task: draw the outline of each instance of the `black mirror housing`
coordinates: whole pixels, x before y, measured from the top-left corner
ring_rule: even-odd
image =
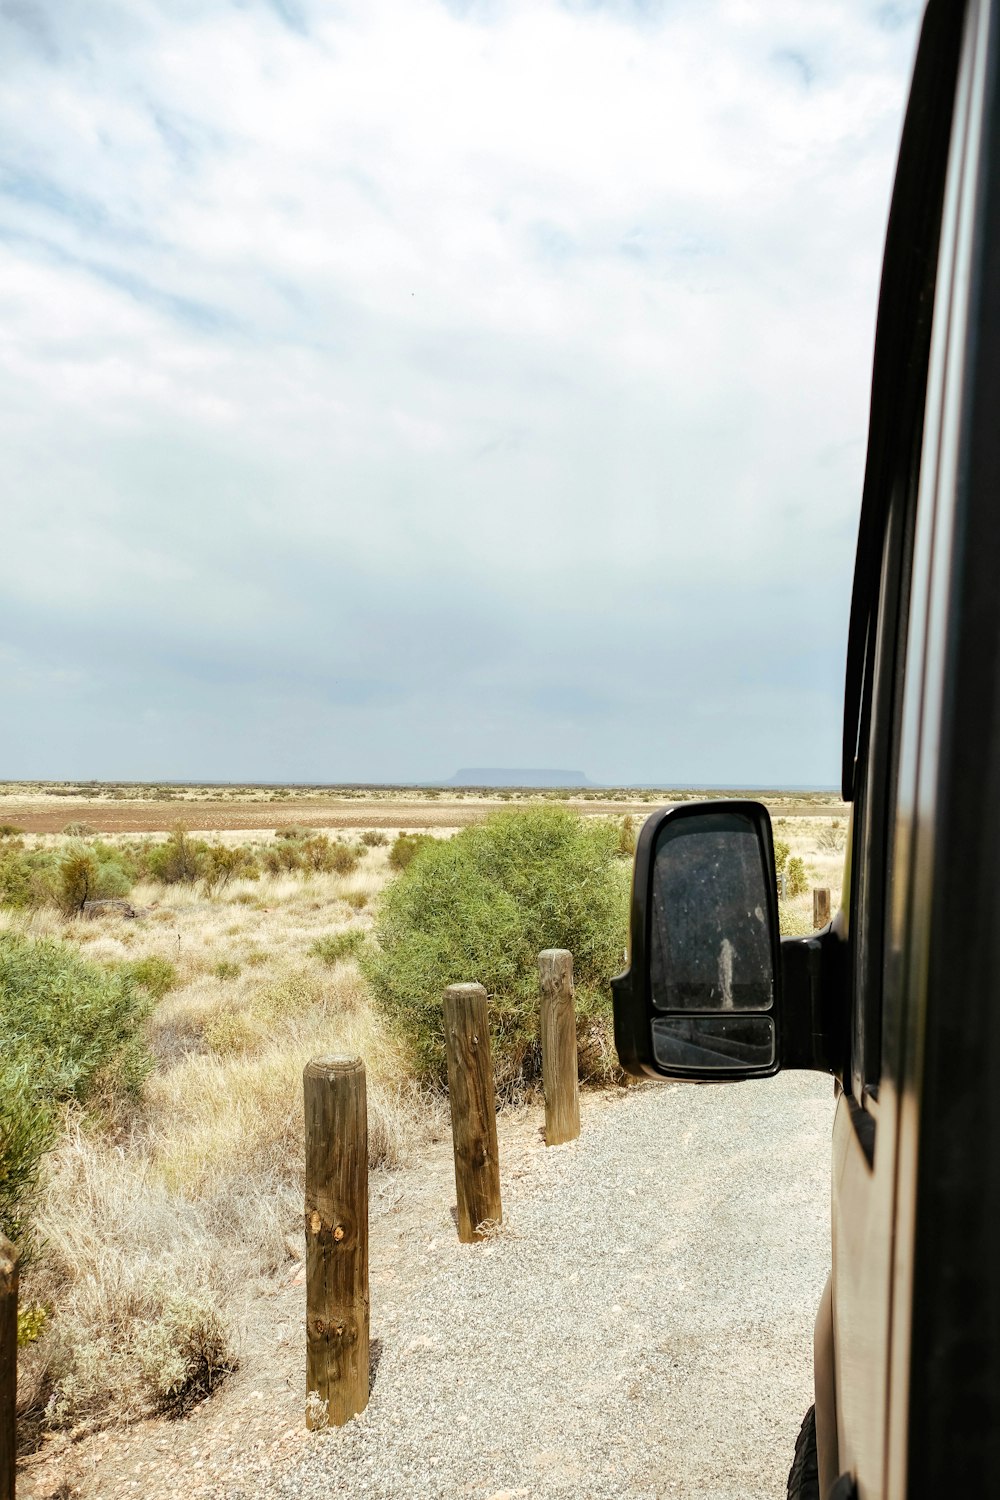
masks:
[[[836,1072],[839,1061],[839,1017],[829,1014],[840,987],[830,983],[843,946],[830,929],[806,939],[780,939],[772,831],[767,809],[758,802],[734,799],[681,805],[652,815],[642,828],[636,849],[631,907],[629,969],[612,981],[616,1046],[623,1069],[636,1076],[722,1081],[774,1075],[782,1067],[814,1067]]]

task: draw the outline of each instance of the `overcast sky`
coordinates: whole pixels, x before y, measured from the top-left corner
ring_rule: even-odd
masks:
[[[577,767],[596,781],[752,785],[837,783],[844,660],[881,248],[920,7],[867,0],[86,0],[0,0],[0,446],[3,482],[0,777],[365,781],[442,779],[461,766]]]

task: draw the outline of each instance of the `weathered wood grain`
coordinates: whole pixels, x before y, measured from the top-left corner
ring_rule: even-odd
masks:
[[[572,954],[567,950],[549,949],[541,952],[538,957],[541,998],[540,1023],[545,1114],[546,1146],[553,1146],[578,1138],[580,1131],[577,1043]]]
[[[355,1057],[329,1056],[312,1060],[304,1070],[306,1166],[305,1205],[307,1337],[307,1426],[342,1425],[367,1406],[369,1391],[369,1242],[366,1077],[364,1062]]]
[[[497,1224],[502,1220],[494,1084],[488,1027],[487,998],[484,988],[477,984],[458,984],[447,987],[444,998],[444,1019],[455,1167],[459,1240],[468,1244],[484,1237],[481,1226]]]

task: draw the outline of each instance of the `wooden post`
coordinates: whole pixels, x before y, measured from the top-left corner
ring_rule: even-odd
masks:
[[[538,957],[541,998],[541,1038],[546,1146],[554,1146],[577,1138],[580,1132],[577,1043],[571,952],[559,949],[549,949],[541,952]]]
[[[498,1223],[502,1220],[494,1086],[487,1016],[487,991],[479,984],[458,984],[447,987],[444,998],[444,1021],[455,1168],[459,1240],[468,1244],[484,1237],[479,1226]]]
[[[0,1232],[0,1500],[15,1500],[16,1445],[17,1312],[19,1272],[17,1250],[6,1237]]]
[[[816,931],[827,925],[831,919],[831,894],[829,888],[814,888],[813,893],[813,926]]]
[[[306,1422],[309,1428],[343,1424],[366,1407],[369,1394],[369,1336],[368,1187],[366,1073],[362,1059],[337,1055],[318,1058],[305,1065],[304,1080],[306,1172],[305,1200],[307,1345],[307,1389]]]

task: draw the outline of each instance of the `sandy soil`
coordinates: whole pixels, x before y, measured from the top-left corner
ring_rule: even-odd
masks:
[[[201,795],[161,799],[154,797],[69,796],[0,784],[0,820],[33,834],[60,833],[72,822],[85,823],[100,833],[149,833],[166,831],[182,820],[191,830],[256,832],[295,825],[352,832],[367,829],[456,829],[478,821],[505,807],[524,805],[531,797],[508,800],[491,797],[406,795],[390,791],[347,797],[312,792],[279,800],[207,793],[212,789],[201,789]],[[845,819],[849,810],[834,796],[797,797],[795,794],[761,794],[773,817]],[[656,804],[643,800],[591,800],[572,796],[564,803],[588,816],[621,816],[630,812],[640,823]]]

